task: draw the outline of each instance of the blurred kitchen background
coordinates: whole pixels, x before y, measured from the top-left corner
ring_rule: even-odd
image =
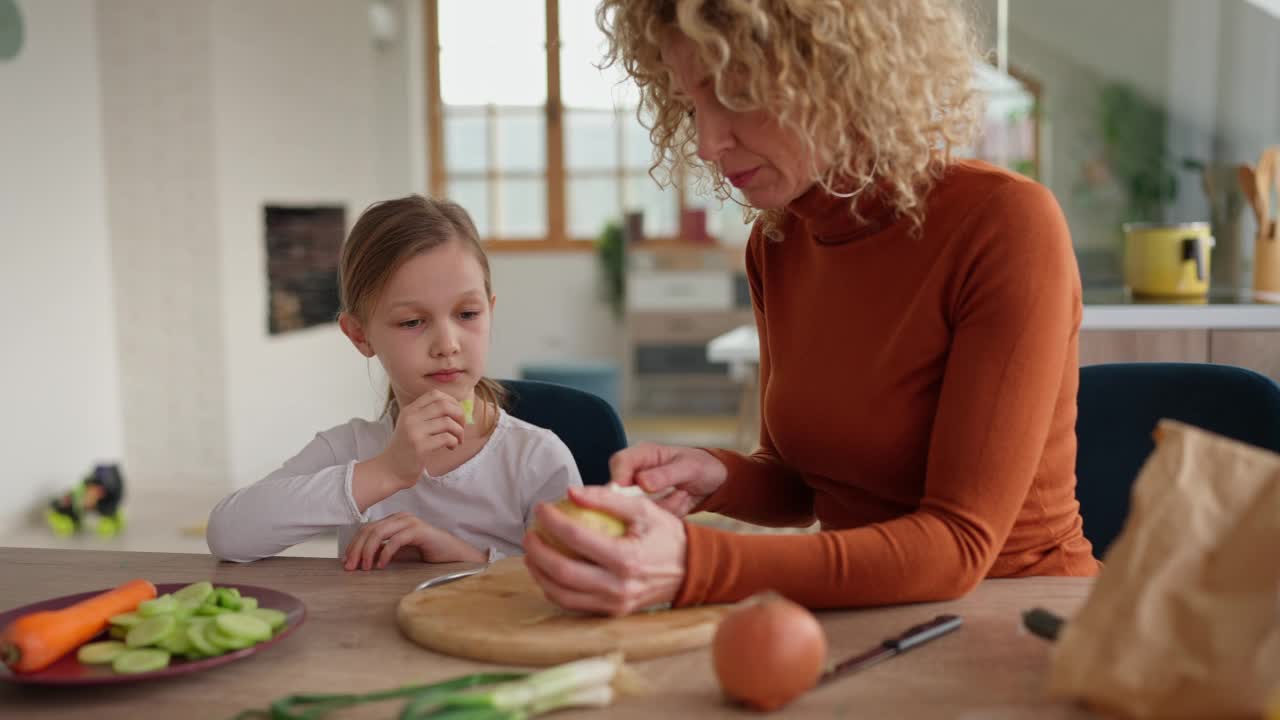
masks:
[[[753,409],[751,363],[709,359],[708,344],[752,320],[741,261],[748,230],[736,205],[662,188],[648,175],[652,148],[634,113],[634,89],[596,68],[602,41],[588,0],[0,0],[0,300],[9,313],[0,381],[0,436],[8,477],[0,486],[0,543],[202,551],[201,525],[212,502],[270,472],[320,430],[380,410],[381,370],[352,350],[333,322],[336,247],[363,207],[376,200],[416,192],[443,193],[470,209],[488,243],[498,299],[490,374],[567,382],[598,392],[618,408],[632,440],[750,447]],[[991,61],[973,68],[988,99],[984,139],[967,152],[1036,178],[1053,190],[1068,217],[1091,304],[1124,306],[1121,223],[1134,221],[1213,223],[1212,303],[1232,305],[1250,285],[1256,224],[1236,181],[1237,169],[1280,139],[1280,0],[983,0],[973,3]],[[1247,329],[1202,323],[1098,325],[1091,359],[1220,359],[1215,348],[1280,375],[1280,315]],[[56,537],[41,516],[51,497],[70,489],[97,463],[117,463],[125,475],[127,528],[119,537]],[[331,539],[297,552],[333,553]]]

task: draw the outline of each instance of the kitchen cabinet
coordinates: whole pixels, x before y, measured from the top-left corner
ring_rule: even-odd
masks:
[[[1209,362],[1209,331],[1205,329],[1161,329],[1157,330],[1084,330],[1080,332],[1079,348],[1081,365],[1124,362]]]
[[[713,246],[655,247],[631,247],[628,257],[626,313],[623,336],[624,413],[629,417],[731,416],[738,412],[742,388],[730,375],[728,364],[708,361],[705,347],[711,339],[754,320],[742,262],[743,249]]]
[[[1195,329],[1123,330],[1082,330],[1080,334],[1080,365],[1121,362],[1209,362],[1239,366],[1255,370],[1280,382],[1280,329]]]
[[[1280,383],[1280,329],[1266,329],[1258,330],[1233,329],[1229,330],[1210,330],[1210,362],[1241,366],[1260,372]]]

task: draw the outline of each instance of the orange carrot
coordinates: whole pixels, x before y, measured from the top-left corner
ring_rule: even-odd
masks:
[[[60,610],[35,612],[16,619],[0,635],[0,659],[16,672],[34,672],[44,669],[103,631],[112,616],[135,610],[141,602],[157,597],[155,586],[149,581],[136,579]]]

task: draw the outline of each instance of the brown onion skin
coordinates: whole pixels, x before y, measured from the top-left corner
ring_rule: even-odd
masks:
[[[726,696],[757,710],[770,711],[780,708],[815,686],[823,670],[827,653],[827,639],[816,618],[803,607],[776,594],[736,609],[722,620],[713,639],[712,651],[715,674]]]

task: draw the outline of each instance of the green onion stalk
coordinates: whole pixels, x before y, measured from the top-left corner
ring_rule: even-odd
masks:
[[[235,720],[318,720],[337,710],[355,705],[403,698],[408,699],[399,716],[400,720],[524,720],[557,710],[572,707],[602,707],[611,703],[615,695],[612,685],[622,665],[622,654],[615,654],[575,661],[532,673],[476,673],[432,684],[403,687],[363,694],[293,694],[272,702],[268,710],[247,710],[237,715]]]

